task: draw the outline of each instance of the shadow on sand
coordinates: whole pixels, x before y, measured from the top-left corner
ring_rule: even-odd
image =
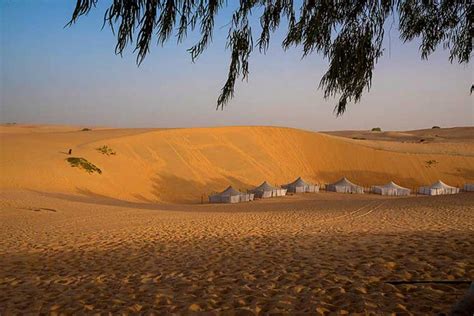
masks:
[[[133,208],[141,209],[156,210],[164,209],[169,210],[182,210],[184,205],[208,204],[208,194],[226,189],[230,185],[237,189],[244,191],[254,187],[233,177],[228,177],[205,182],[203,183],[170,175],[165,176],[155,177],[152,181],[151,192],[155,199],[146,198],[143,194],[132,194],[132,196],[140,202],[128,201],[96,193],[86,188],[76,188],[77,194],[59,193],[54,193],[31,190],[31,191],[41,195],[63,200],[84,203]]]

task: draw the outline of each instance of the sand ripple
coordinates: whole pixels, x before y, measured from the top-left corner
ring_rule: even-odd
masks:
[[[447,312],[452,304],[464,294],[465,286],[441,285],[388,285],[384,281],[396,279],[474,279],[474,194],[465,194],[450,197],[387,199],[376,197],[342,197],[339,201],[329,194],[311,195],[278,203],[273,201],[231,206],[176,206],[154,210],[67,201],[25,192],[4,194],[2,201],[0,240],[0,313],[5,315],[21,313],[86,314],[101,312],[123,313],[188,314],[203,312],[249,315],[276,313],[345,314],[379,314],[383,313],[428,314]],[[45,210],[35,211],[40,208],[55,209],[55,212]]]

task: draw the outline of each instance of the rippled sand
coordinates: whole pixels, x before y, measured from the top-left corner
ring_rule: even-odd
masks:
[[[105,312],[183,314],[201,311],[253,314],[282,313],[340,314],[355,313],[377,314],[396,313],[433,314],[447,311],[465,292],[467,285],[389,285],[384,281],[412,279],[474,280],[474,194],[439,197],[386,198],[370,195],[361,196],[325,193],[235,205],[155,205],[121,202],[116,200],[83,198],[65,195],[51,195],[22,191],[5,191],[0,194],[0,314],[35,313],[86,313]]]

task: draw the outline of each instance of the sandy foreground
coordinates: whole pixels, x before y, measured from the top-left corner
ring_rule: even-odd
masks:
[[[395,286],[383,283],[388,280],[474,280],[474,194],[464,193],[455,196],[388,198],[371,195],[356,196],[333,193],[310,194],[236,205],[157,205],[146,203],[123,202],[113,199],[83,197],[16,190],[3,190],[0,195],[0,314],[7,315],[21,313],[57,313],[78,314],[102,312],[159,314],[203,312],[246,315],[276,313],[328,314],[337,313],[385,314],[394,313],[432,314],[446,312],[465,292],[467,285],[405,285]]]

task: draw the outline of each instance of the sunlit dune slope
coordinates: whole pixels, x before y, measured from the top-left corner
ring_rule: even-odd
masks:
[[[35,131],[35,126],[25,133],[25,127],[13,126],[9,127],[1,126],[0,185],[1,189],[22,189],[59,194],[81,194],[133,201],[150,202],[200,202],[201,197],[232,184],[239,189],[247,189],[266,180],[273,184],[281,184],[294,180],[298,175],[316,183],[327,183],[345,176],[357,183],[367,186],[384,183],[393,180],[411,188],[440,179],[451,185],[459,185],[474,180],[474,153],[452,155],[438,154],[418,154],[376,149],[328,135],[287,128],[267,127],[239,127],[172,129],[105,129],[88,131],[72,128]],[[101,169],[103,174],[89,174],[83,170],[71,167],[66,160],[69,147],[73,150],[72,156],[85,158]],[[110,156],[101,154],[96,148],[106,144],[118,154]]]

